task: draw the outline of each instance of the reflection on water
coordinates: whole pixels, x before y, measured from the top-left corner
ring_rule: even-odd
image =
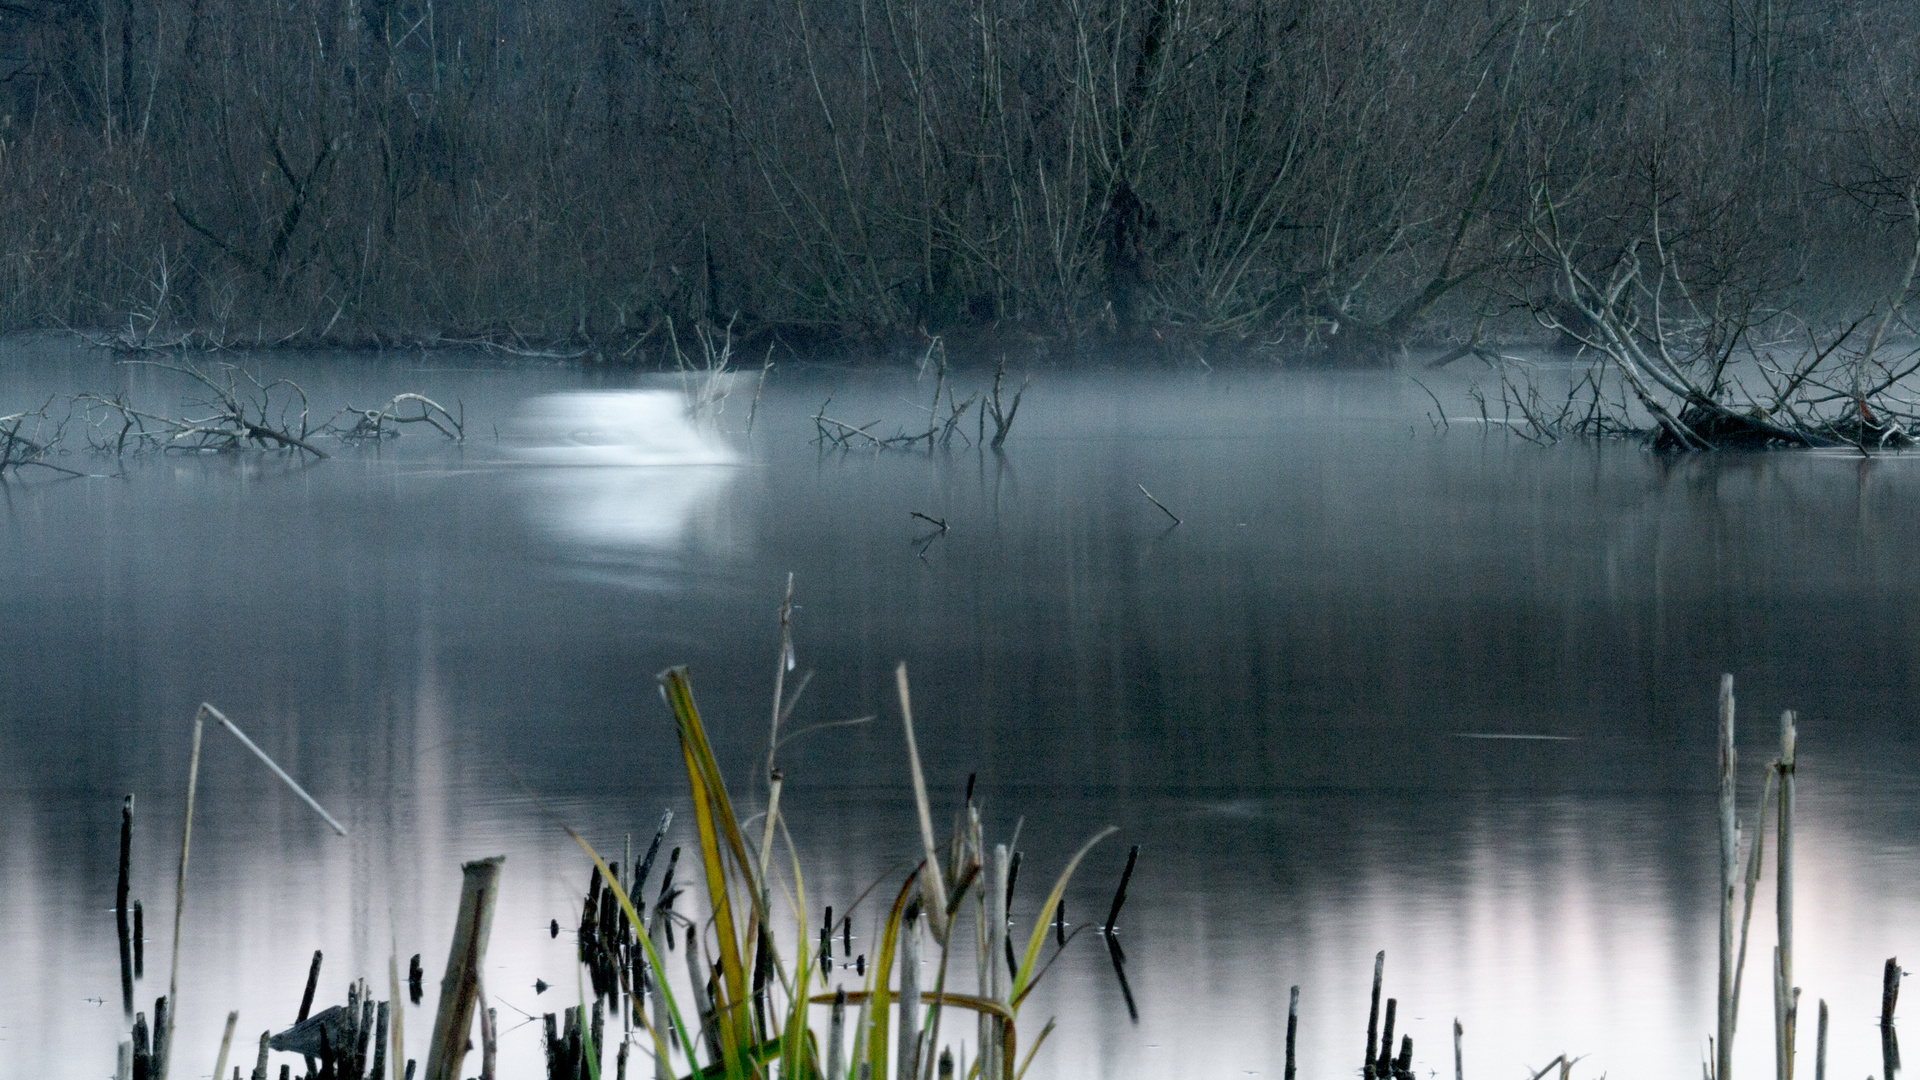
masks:
[[[1426,393],[1385,375],[1037,378],[1005,453],[820,454],[807,419],[826,396],[857,423],[905,415],[924,390],[906,378],[831,372],[769,384],[753,440],[688,424],[680,399],[582,372],[360,368],[334,363],[298,373],[320,404],[413,390],[466,403],[470,431],[500,430],[459,447],[412,437],[307,464],[258,457],[145,460],[112,481],[9,482],[0,508],[0,1077],[105,1077],[122,1031],[111,911],[120,796],[139,795],[134,896],[147,904],[146,1009],[163,984],[190,715],[212,699],[350,827],[341,841],[238,747],[208,734],[185,922],[177,1077],[206,1075],[229,1007],[247,1039],[292,1021],[313,948],[327,951],[317,1008],[416,953],[438,978],[464,858],[508,854],[487,979],[503,1020],[502,1076],[540,1075],[539,1015],[578,1003],[569,935],[589,868],[560,821],[611,853],[644,839],[686,782],[651,674],[687,662],[743,814],[755,812],[781,584],[796,574],[799,664],[816,671],[792,728],[878,712],[880,723],[816,731],[779,752],[810,904],[845,907],[920,847],[889,698],[894,662],[913,667],[921,748],[943,820],[976,772],[990,840],[1019,832],[1025,859],[1014,920],[1032,920],[1050,877],[1090,832],[1120,825],[1067,893],[1070,921],[1102,917],[1130,843],[1143,849],[1120,928],[1137,1026],[1099,942],[1081,940],[1032,999],[1024,1033],[1060,1016],[1032,1080],[1277,1074],[1289,985],[1302,986],[1302,1075],[1341,1077],[1359,1066],[1373,953],[1383,947],[1418,1075],[1451,1073],[1451,1019],[1462,1019],[1469,1077],[1516,1076],[1564,1051],[1589,1055],[1576,1076],[1695,1076],[1712,1026],[1715,945],[1714,692],[1720,670],[1739,674],[1743,718],[1801,709],[1798,977],[1833,1009],[1832,1075],[1877,1073],[1879,967],[1888,955],[1920,955],[1920,742],[1910,712],[1920,693],[1920,550],[1905,540],[1920,508],[1920,462],[1787,455],[1660,461],[1627,446],[1539,448],[1428,425]],[[1768,980],[1748,980],[1741,1074],[1768,1069]],[[6,392],[46,393],[49,370],[91,379],[84,359],[7,369]],[[1767,723],[1754,719],[1743,813],[1756,802]],[[432,993],[405,1022],[416,1055],[430,1026]],[[872,901],[855,912],[855,952],[871,948]],[[1176,530],[1136,491],[1142,483],[1185,520]],[[948,523],[932,544],[916,512]],[[1471,371],[1434,389],[1464,396]],[[1765,889],[1753,925],[1773,925]]]

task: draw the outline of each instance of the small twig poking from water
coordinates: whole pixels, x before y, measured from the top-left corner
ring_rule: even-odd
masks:
[[[1433,391],[1418,379],[1410,376],[1411,380],[1425,392],[1433,402],[1438,413],[1438,421],[1434,422],[1432,426],[1445,430],[1450,430],[1450,423],[1443,407]]]
[[[1151,503],[1163,511],[1173,522],[1175,526],[1182,524],[1182,519],[1149,493],[1143,486],[1137,483],[1137,487],[1147,499]]]
[[[774,346],[770,344],[764,361],[762,370],[756,384],[755,393],[751,403],[746,426],[746,434],[751,437],[757,412],[767,377],[774,365],[772,359]]]
[[[1001,389],[1007,360],[1003,354],[997,365],[990,398],[984,403],[983,408],[990,409],[995,429],[989,445],[996,449],[1002,446],[1012,426],[1025,391],[1030,383],[1030,378],[1024,381],[1019,391],[1015,393],[1010,403],[1003,406]]]
[[[948,527],[947,522],[942,519],[938,519],[917,511],[911,511],[910,517],[925,521],[935,526],[942,532],[947,531]]]

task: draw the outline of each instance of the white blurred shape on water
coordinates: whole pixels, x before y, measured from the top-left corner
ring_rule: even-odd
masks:
[[[574,392],[541,396],[526,403],[512,426],[516,459],[544,467],[531,475],[532,513],[539,524],[560,539],[601,550],[663,549],[675,545],[725,486],[739,457],[714,429],[689,417],[684,395],[668,390]]]
[[[519,442],[515,456],[532,463],[566,466],[631,466],[723,465],[736,463],[737,455],[715,432],[689,418],[684,395],[667,389],[604,392],[574,392],[548,395],[533,399],[524,406],[513,428]]]

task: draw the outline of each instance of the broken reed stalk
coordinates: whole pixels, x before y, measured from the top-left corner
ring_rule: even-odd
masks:
[[[166,1021],[155,1026],[164,1028],[164,1048],[157,1061],[157,1080],[166,1080],[173,1043],[174,1020],[178,1012],[178,978],[184,898],[184,884],[189,861],[191,835],[197,785],[197,776],[203,730],[202,714],[195,715],[188,784],[186,796],[181,851],[176,882],[176,904],[174,916],[172,956]],[[203,704],[202,712],[209,708]]]
[[[1781,755],[1776,767],[1779,778],[1776,861],[1778,948],[1777,1061],[1776,1080],[1792,1080],[1797,1012],[1793,999],[1793,818],[1795,802],[1795,782],[1796,714],[1788,709],[1781,716]],[[1757,826],[1764,832],[1765,823],[1763,819]]]
[[[923,843],[925,866],[920,878],[926,911],[933,936],[945,947],[948,935],[945,917],[946,889],[937,853],[925,780],[914,734],[906,664],[903,660],[896,667],[896,683],[902,715],[918,817]]]
[[[323,950],[316,949],[310,964],[310,968],[296,1022],[303,1022],[308,1019],[311,1013],[311,1008],[317,988],[318,980],[323,961]]]
[[[405,1010],[400,1006],[402,1002],[397,953],[397,936],[392,942],[389,958],[389,984],[391,1008],[390,1036],[391,1040],[391,1058],[397,1073],[405,1059],[404,1054],[403,1019]]]
[[[1744,877],[1744,905],[1741,919],[1734,974],[1734,1029],[1737,1030],[1739,1007],[1743,994],[1745,961],[1748,954],[1752,914],[1763,866],[1768,810],[1774,804],[1777,769],[1770,766],[1765,774],[1762,797],[1755,820],[1761,824],[1755,830],[1747,861]]]
[[[248,749],[254,754],[301,799],[323,818],[336,834],[343,837],[347,835],[347,830],[240,729],[215,707],[203,702],[200,710],[216,719]]]
[[[226,1020],[224,1032],[216,1060],[216,1064],[212,1076],[213,1080],[223,1080],[239,1013],[235,1011],[230,1011]]]
[[[1463,1055],[1462,1045],[1463,1037],[1463,1026],[1456,1017],[1453,1024],[1455,1076],[1456,1080],[1464,1080]]]
[[[1737,757],[1734,745],[1735,705],[1732,676],[1726,673],[1722,678],[1719,697],[1719,811],[1721,869],[1720,878],[1720,937],[1718,1015],[1715,1070],[1712,1080],[1732,1080],[1732,1043],[1735,1022],[1734,971],[1734,909],[1738,872],[1738,829],[1736,813],[1736,786]]]
[[[897,1069],[901,1078],[917,1078],[920,1071],[919,1047],[920,1041],[921,996],[919,980],[920,972],[920,919],[918,911],[911,911],[902,922],[900,931],[899,998],[900,1028],[898,1034]]]
[[[480,1014],[482,1038],[482,1064],[478,1080],[496,1080],[497,1048],[497,1010],[488,1006]]]
[[[478,995],[480,974],[485,957],[504,856],[497,856],[464,864],[460,908],[445,973],[426,1068],[425,1080],[460,1080],[460,1067],[466,1053]]]
[[[1367,1032],[1367,1044],[1366,1055],[1363,1060],[1363,1074],[1367,1080],[1374,1080],[1379,1031],[1380,1007],[1385,953],[1382,949],[1376,955],[1372,982],[1371,1001]]]
[[[843,987],[836,994],[831,1010],[826,1061],[826,1076],[841,1078],[845,1072],[845,1032],[847,996]]]

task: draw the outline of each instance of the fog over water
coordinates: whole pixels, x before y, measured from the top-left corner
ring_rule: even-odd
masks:
[[[1878,1073],[1880,964],[1920,952],[1920,789],[1915,730],[1920,459],[1781,453],[1660,459],[1628,443],[1533,445],[1485,425],[1435,426],[1428,394],[1399,373],[1038,371],[1004,451],[837,452],[812,446],[814,413],[909,428],[932,387],[906,372],[776,368],[745,432],[754,384],[743,376],[708,436],[669,408],[678,380],[417,354],[263,360],[305,386],[319,412],[412,391],[465,406],[465,444],[417,434],[307,462],[275,454],[146,456],[109,478],[8,475],[0,503],[0,1077],[107,1077],[123,1035],[112,909],[121,797],[138,796],[134,880],[149,934],[139,1008],[164,991],[193,709],[213,701],[350,828],[340,840],[224,733],[206,734],[182,949],[175,1077],[208,1075],[227,1010],[239,1008],[241,1044],[292,1023],[312,950],[327,951],[317,1009],[364,975],[385,998],[388,955],[421,953],[430,995],[404,1015],[410,1055],[423,1057],[464,859],[508,855],[485,979],[503,1021],[502,1076],[535,1076],[544,1066],[536,1015],[579,1002],[571,935],[589,868],[561,821],[613,855],[683,801],[686,778],[654,673],[686,663],[737,801],[757,811],[782,587],[794,574],[798,665],[815,671],[795,726],[878,713],[874,723],[808,734],[779,752],[810,905],[845,906],[919,850],[891,672],[908,663],[937,822],[953,812],[973,772],[990,842],[1018,833],[1025,860],[1013,920],[1024,935],[1053,874],[1090,833],[1117,824],[1067,892],[1070,922],[1102,918],[1130,843],[1142,852],[1120,928],[1137,1025],[1099,941],[1078,939],[1022,1013],[1024,1035],[1060,1017],[1029,1076],[1041,1078],[1279,1075],[1289,986],[1301,986],[1301,1075],[1348,1077],[1360,1064],[1373,955],[1381,948],[1419,1076],[1449,1073],[1457,1016],[1470,1078],[1526,1076],[1562,1051],[1585,1056],[1576,1076],[1695,1077],[1713,1026],[1715,944],[1714,692],[1722,670],[1739,679],[1744,817],[1750,821],[1784,707],[1800,711],[1796,977],[1807,1075],[1818,998],[1832,1007],[1832,1075]],[[89,388],[177,401],[173,377],[32,340],[0,346],[0,413]],[[1738,1067],[1747,1076],[1770,1069],[1770,888],[1757,906]],[[1463,362],[1431,384],[1451,411],[1498,376]],[[854,952],[868,951],[879,904],[856,908]],[[116,463],[80,454],[63,464],[108,473]],[[695,844],[685,812],[671,842]],[[1137,485],[1182,516],[1176,528]]]

